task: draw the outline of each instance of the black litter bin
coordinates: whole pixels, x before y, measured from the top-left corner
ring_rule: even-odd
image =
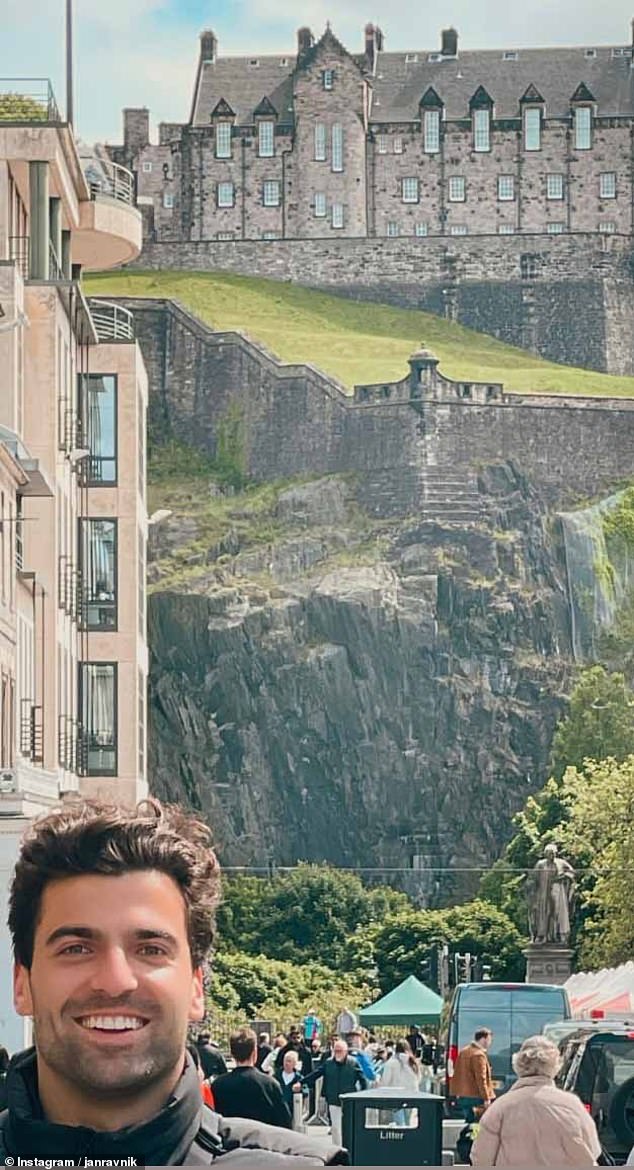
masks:
[[[342,1095],[343,1144],[349,1151],[351,1164],[358,1166],[442,1166],[442,1123],[444,1098],[438,1095],[422,1092],[406,1092],[396,1089],[381,1087]]]

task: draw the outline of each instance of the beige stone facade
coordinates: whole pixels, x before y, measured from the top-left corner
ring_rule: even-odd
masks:
[[[316,44],[309,29],[300,29],[294,54],[248,58],[222,57],[214,33],[203,32],[190,122],[160,125],[158,145],[150,143],[148,110],[124,110],[124,143],[110,154],[134,170],[148,238],[156,242],[275,238],[408,237],[507,234],[632,233],[634,103],[631,77],[633,44],[567,49],[463,51],[455,30],[444,30],[438,50],[387,52],[380,29],[367,25],[364,53],[349,53],[329,28]],[[270,122],[271,153],[262,156],[261,122]]]
[[[133,802],[146,796],[146,721],[145,548],[147,528],[145,493],[145,431],[147,378],[130,315],[112,306],[86,302],[81,285],[81,267],[112,267],[140,253],[141,215],[134,205],[133,176],[103,159],[82,168],[70,127],[61,121],[48,86],[35,101],[31,93],[0,103],[0,910],[3,952],[10,953],[5,927],[7,886],[22,832],[33,816],[75,794],[98,795]],[[14,1050],[25,1041],[21,1022],[12,1014],[9,964],[0,964],[0,1027],[5,1045]]]

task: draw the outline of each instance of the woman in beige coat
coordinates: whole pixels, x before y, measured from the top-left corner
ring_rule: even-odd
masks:
[[[513,1058],[513,1066],[518,1078],[509,1091],[487,1108],[482,1117],[478,1134],[471,1152],[472,1164],[477,1167],[511,1167],[515,1170],[532,1167],[551,1167],[580,1169],[596,1165],[601,1148],[594,1122],[577,1096],[555,1087],[554,1080],[560,1066],[560,1057],[557,1047],[545,1036],[536,1036],[526,1040]]]

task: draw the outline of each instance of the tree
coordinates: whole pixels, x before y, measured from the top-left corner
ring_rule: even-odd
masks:
[[[622,673],[608,673],[601,665],[595,665],[582,672],[571,696],[568,714],[559,724],[555,732],[552,749],[553,775],[560,779],[568,766],[582,768],[585,759],[601,760],[609,756],[620,762],[634,751],[634,696]]]

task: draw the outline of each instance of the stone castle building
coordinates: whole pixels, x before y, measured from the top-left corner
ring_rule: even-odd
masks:
[[[368,23],[363,54],[350,53],[328,28],[317,42],[307,27],[299,30],[294,54],[223,58],[214,32],[202,32],[190,120],[185,124],[161,123],[158,145],[150,142],[148,109],[125,109],[123,145],[110,148],[111,157],[134,171],[148,240],[160,243],[235,240],[394,237],[590,233],[631,235],[633,225],[634,45],[483,51],[462,50],[456,30],[444,29],[438,50],[386,52],[382,30]]]

